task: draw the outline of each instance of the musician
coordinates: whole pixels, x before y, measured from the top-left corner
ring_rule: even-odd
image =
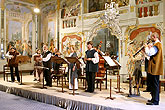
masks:
[[[145,92],[151,92],[151,82],[150,84],[151,80],[151,75],[152,74],[148,73],[148,66],[149,58],[151,58],[144,53],[145,57],[145,71],[147,74],[147,85],[146,90],[142,91]],[[149,43],[148,47],[150,48],[154,45],[152,43]]]
[[[33,55],[35,58],[35,62],[34,66],[42,66],[42,62],[41,57],[42,59],[41,50],[39,49],[37,49],[35,54]],[[34,81],[40,81],[41,82],[43,77],[41,73],[42,73],[42,69],[38,68],[34,68]]]
[[[150,58],[148,64],[148,73],[151,74],[151,94],[152,98],[151,100],[147,100],[149,101],[145,104],[150,105],[159,105],[159,79],[161,74],[162,76],[163,72],[163,59],[162,50],[162,46],[161,42],[160,42],[158,37],[159,37],[158,33],[154,32],[151,36],[151,40],[155,43],[154,44],[152,47],[149,47],[146,43],[145,46],[145,52],[149,57],[150,55]]]
[[[18,63],[16,63],[16,58],[18,54],[19,56],[19,54],[16,50],[16,48],[12,47],[11,47],[8,52],[7,51],[6,57],[9,58],[8,66],[10,67],[11,77],[11,82],[14,82],[15,80],[15,78],[13,74],[13,67],[15,67],[15,75],[17,76],[17,80],[20,84],[20,79],[18,67]]]
[[[86,53],[86,58],[84,59],[86,62],[86,78],[88,86],[88,87],[86,91],[87,92],[94,92],[95,84],[95,73],[98,72],[98,68],[99,56],[96,50],[94,48],[93,50],[93,45],[92,41],[88,41],[90,42],[87,42],[87,46],[88,50],[84,53]]]
[[[44,44],[43,47],[43,51],[42,56],[43,66],[49,69],[44,69],[44,75],[46,82],[46,86],[48,86],[52,87],[52,83],[51,72],[51,67],[52,69],[51,62],[51,53],[48,49],[48,46]]]
[[[78,79],[77,68],[76,63],[72,63],[70,64],[69,65],[69,89],[73,89],[73,83],[75,84],[74,89],[78,89],[78,81],[77,77]],[[75,50],[73,46],[71,46],[70,50],[71,48],[71,52],[69,56],[70,57],[77,57],[77,52],[76,54]],[[74,83],[74,78],[75,78],[75,82]]]
[[[58,72],[60,66],[61,65],[53,62],[52,63],[52,67],[55,72]],[[58,57],[60,57],[61,54],[55,46],[54,49],[54,53],[51,55]]]

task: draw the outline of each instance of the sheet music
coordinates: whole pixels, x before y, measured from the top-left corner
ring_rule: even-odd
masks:
[[[85,64],[82,58],[78,59],[79,61],[79,63],[80,61],[83,66]]]
[[[117,66],[113,60],[108,56],[102,56],[106,61],[109,65],[110,66]]]
[[[118,65],[121,66],[121,64],[116,60],[115,60]]]

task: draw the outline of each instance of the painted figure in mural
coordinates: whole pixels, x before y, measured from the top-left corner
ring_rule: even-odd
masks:
[[[64,2],[63,7],[61,11],[61,18],[64,18],[65,17],[66,9],[65,10],[66,4]]]
[[[133,41],[129,44],[127,54],[129,58],[127,62],[127,69],[128,73],[132,78],[133,76],[132,85],[134,85],[134,87],[139,88],[140,81],[142,74],[141,69],[141,65],[144,58],[143,55],[144,54],[140,52],[137,56],[136,54],[136,57],[133,57],[133,55],[134,55],[136,51],[140,49],[140,47],[137,48],[136,45],[137,44]],[[137,90],[137,94],[140,94],[139,90]]]
[[[35,62],[34,66],[42,66],[43,65],[42,62],[41,57],[42,59],[41,50],[39,49],[37,49],[35,54],[33,55],[34,57]],[[42,69],[38,68],[34,68],[34,81],[37,81],[41,82],[43,78],[43,76]]]
[[[73,84],[73,82],[75,86],[74,85],[75,88],[74,89],[78,89],[78,79],[77,68],[76,63],[73,63],[69,64],[69,89],[73,89]],[[71,51],[69,57],[77,57],[77,54],[76,54],[74,46],[72,45],[70,48]],[[75,82],[74,82],[74,78],[75,78]]]
[[[54,47],[55,49],[54,44],[53,38],[50,43],[49,52],[50,50],[53,54],[54,52]]]
[[[21,55],[26,56],[28,55],[28,46],[26,42],[26,40],[24,40],[22,46],[22,48],[23,54]]]
[[[32,45],[31,41],[28,41],[28,56],[31,57],[32,57]]]
[[[15,46],[17,50],[21,55],[22,53],[22,45],[21,47],[22,43],[21,45],[21,40],[17,40]]]
[[[99,0],[90,0],[89,4],[90,2],[89,6],[90,4],[89,8],[90,6],[89,12],[99,11],[100,9],[100,7]]]

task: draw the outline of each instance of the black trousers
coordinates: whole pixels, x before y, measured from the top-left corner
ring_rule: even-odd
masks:
[[[152,99],[151,99],[154,104],[159,104],[159,77],[160,79],[159,75],[151,75],[151,93]]]
[[[95,86],[95,72],[86,72],[86,80],[88,85],[88,89],[86,89],[90,92],[94,92]]]
[[[152,81],[151,77],[152,77],[150,73],[147,72],[147,86],[146,90],[149,91],[151,91],[151,81]]]
[[[49,70],[47,69],[44,70],[44,75],[47,87],[48,86],[52,86],[52,81],[50,69]]]
[[[17,81],[20,82],[20,78],[18,69],[18,65],[16,68],[15,66],[15,74],[17,77]],[[13,74],[13,66],[10,66],[11,77],[11,81],[14,82],[15,80],[15,78]]]

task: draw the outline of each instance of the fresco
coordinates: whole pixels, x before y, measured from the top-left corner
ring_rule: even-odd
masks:
[[[50,46],[50,43],[53,39],[54,41],[55,33],[55,26],[54,21],[50,21],[49,23],[48,21],[48,46]]]
[[[30,13],[31,12],[30,9],[26,8],[26,7],[18,5],[14,5],[10,4],[6,6],[6,9],[10,11],[13,11],[21,13]]]
[[[8,41],[10,42],[11,41],[15,42],[17,40],[22,40],[22,23],[21,22],[13,21],[9,21],[8,28]]]
[[[148,27],[144,28],[140,28],[133,31],[130,35],[130,41],[128,45],[129,48],[130,45],[133,44],[131,47],[132,49],[132,51],[136,52],[140,47],[144,45],[144,43],[146,43],[148,39],[149,39],[151,34],[155,32],[157,32],[159,34],[159,38],[161,42],[160,35],[161,37],[160,32],[160,30],[154,27]],[[127,53],[129,53],[130,49],[128,48],[127,48]]]
[[[43,8],[42,9],[42,13],[46,14],[49,15],[47,14],[51,14],[55,13],[56,5],[52,4],[51,4]]]
[[[108,1],[105,0],[89,0],[89,12],[93,12],[98,11],[105,10],[105,3]],[[120,7],[124,6],[128,6],[129,2],[129,0],[112,0],[112,2],[116,2],[119,6]],[[111,0],[109,0],[110,3]]]
[[[32,22],[30,22],[29,25],[29,41],[33,42],[32,41]]]
[[[80,3],[79,5],[78,1],[74,0],[76,1],[74,1],[71,3],[65,2],[67,3],[63,3],[61,13],[61,18],[64,18],[74,16],[78,16],[79,13],[80,15]]]
[[[64,56],[69,56],[70,52],[71,45],[72,46],[76,47],[75,48],[76,54],[77,52],[78,57],[81,57],[82,55],[82,41],[81,37],[80,37],[76,35],[72,35],[68,36],[64,36],[62,40],[62,51]]]

